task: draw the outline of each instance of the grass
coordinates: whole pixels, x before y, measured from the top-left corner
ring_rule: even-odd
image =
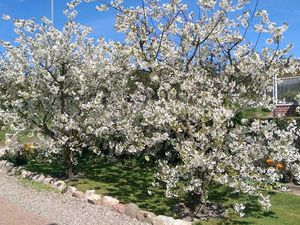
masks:
[[[300,224],[300,197],[292,194],[284,193],[273,193],[271,196],[271,200],[272,204],[271,211],[268,213],[260,214],[262,213],[256,213],[251,217],[240,220],[242,222],[244,222],[250,224],[283,225],[293,225]]]
[[[272,192],[264,193],[270,195],[272,205],[269,211],[265,211],[261,210],[256,198],[237,194],[233,194],[227,190],[223,188],[219,189],[214,189],[211,193],[211,197],[213,201],[217,199],[225,205],[232,208],[233,204],[238,200],[242,202],[247,200],[246,209],[246,216],[242,218],[235,216],[229,220],[214,219],[210,219],[207,221],[202,221],[198,223],[195,223],[195,225],[215,225],[226,224],[231,225],[235,224],[256,225],[296,225],[300,224],[300,197],[292,194],[286,193]]]
[[[0,129],[0,145],[4,144],[5,138],[5,134],[7,133],[7,129],[1,129],[1,126]]]
[[[59,192],[58,190],[53,188],[50,186],[34,180],[26,179],[22,178],[18,178],[17,181],[19,183],[25,186],[33,189],[39,191],[47,191],[47,192],[51,191],[55,192]]]
[[[149,164],[147,166],[145,161],[137,161],[133,160],[128,162],[112,162],[102,159],[87,160],[87,159],[80,162],[79,166],[76,169],[85,175],[77,181],[69,181],[68,184],[74,186],[79,190],[84,191],[90,189],[95,189],[97,193],[116,197],[122,202],[127,203],[134,202],[140,207],[154,212],[158,214],[173,216],[173,212],[169,209],[180,200],[171,199],[164,197],[164,191],[162,187],[157,189],[152,186],[152,182],[155,182],[154,173],[154,167]],[[45,163],[31,163],[26,166],[29,170],[60,177],[64,169],[62,165],[58,163],[49,164]],[[148,191],[153,192],[149,195]]]
[[[264,118],[272,116],[272,114],[270,110],[260,107],[257,108],[247,109],[241,112],[242,113],[242,117],[245,118]]]
[[[37,136],[32,136],[28,133],[30,132],[22,131],[24,132],[20,132],[17,139],[18,139],[19,142],[23,144],[25,143],[29,143],[34,142],[37,140]],[[6,127],[0,127],[0,146],[3,145],[4,145],[5,139],[5,135],[6,133],[10,133],[10,129]]]
[[[36,142],[38,139],[36,135],[32,135],[28,132],[24,131],[20,133],[18,137],[18,141],[23,144],[28,143]]]
[[[125,203],[133,202],[137,204],[142,208],[153,212],[159,214],[174,216],[171,209],[173,205],[183,200],[181,199],[169,199],[164,196],[163,187],[155,188],[151,185],[154,180],[154,175],[155,171],[153,165],[144,161],[139,161],[133,160],[129,161],[111,162],[103,159],[96,158],[92,159],[86,159],[80,162],[76,169],[85,175],[77,181],[68,182],[69,185],[73,185],[82,191],[89,189],[95,189],[97,193],[113,196]],[[215,187],[210,190],[209,199],[212,202],[219,202],[230,210],[235,202],[248,202],[246,206],[246,218],[241,218],[234,216],[231,221],[227,221],[228,224],[281,225],[295,225],[300,224],[300,197],[291,194],[270,192],[272,206],[270,211],[266,212],[262,211],[255,197],[251,197],[237,194],[233,194],[230,190],[223,187]],[[62,164],[58,163],[49,164],[41,162],[32,162],[26,166],[29,170],[40,172],[54,176],[60,176],[64,170]],[[203,221],[197,224],[209,225],[226,224],[226,220],[216,219],[211,219],[207,221]],[[148,195],[148,190],[152,190],[152,195]]]

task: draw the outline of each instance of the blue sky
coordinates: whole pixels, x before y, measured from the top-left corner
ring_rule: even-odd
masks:
[[[292,43],[294,44],[293,54],[298,57],[300,56],[300,0],[260,0],[259,5],[259,9],[265,9],[269,12],[271,20],[279,24],[286,22],[289,24],[289,28],[285,34],[284,40],[283,44]],[[80,4],[79,10],[79,14],[77,18],[78,22],[91,26],[94,30],[92,34],[94,37],[103,36],[107,39],[121,40],[122,35],[115,32],[113,27],[114,21],[114,15],[112,12],[108,13],[98,12],[95,9],[96,3]],[[14,18],[39,18],[42,16],[50,17],[51,14],[50,7],[51,0],[0,0],[0,15],[7,14]],[[62,27],[65,19],[63,13],[66,3],[70,0],[55,0],[55,26]],[[0,20],[0,39],[10,41],[14,39],[13,29],[9,21]],[[123,0],[128,5],[137,3],[141,0]],[[195,0],[183,0],[186,2],[192,7]]]

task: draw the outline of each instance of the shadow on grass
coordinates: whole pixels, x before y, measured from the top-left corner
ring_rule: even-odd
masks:
[[[154,165],[146,164],[145,160],[138,161],[134,160],[129,162],[111,162],[101,159],[103,160],[94,160],[92,163],[88,160],[80,162],[79,170],[84,173],[85,177],[76,182],[78,187],[83,190],[88,189],[95,189],[97,192],[108,195],[115,196],[125,203],[134,202],[142,208],[153,211],[158,214],[173,215],[170,209],[174,205],[179,202],[177,200],[165,198],[163,188],[154,188],[151,184],[155,181],[154,174],[155,174]]]
[[[99,158],[87,158],[80,161],[75,169],[84,175],[76,181],[69,181],[68,184],[76,187],[82,191],[90,189],[94,189],[100,194],[114,196],[124,203],[134,202],[142,208],[153,212],[157,214],[161,214],[171,216],[175,216],[171,209],[176,204],[185,200],[183,199],[170,199],[165,197],[163,186],[153,188],[152,184],[155,180],[154,176],[155,172],[155,166],[143,160],[122,160],[114,162]],[[257,197],[248,196],[237,193],[233,193],[231,189],[219,186],[215,186],[210,190],[209,197],[209,201],[221,204],[231,210],[236,202],[247,202],[246,207],[246,213],[247,217],[256,218],[276,218],[275,212],[263,212],[257,201]],[[39,172],[56,177],[61,177],[65,167],[60,163],[31,162],[26,167],[32,171]],[[256,224],[251,221],[246,221],[236,218],[227,224]],[[225,224],[221,219],[215,224]]]
[[[46,175],[49,175],[53,177],[62,178],[64,175],[65,168],[64,167],[61,163],[55,162],[52,163],[40,161],[34,161],[30,162],[24,167],[33,172],[37,172],[42,173]]]
[[[254,218],[256,219],[269,217],[270,218],[278,218],[274,212],[272,211],[266,211],[262,210],[261,206],[258,202],[258,197],[256,196],[251,196],[240,193],[233,192],[231,188],[219,186],[216,186],[210,190],[209,195],[209,199],[211,202],[215,202],[221,204],[226,208],[228,209],[232,209],[233,208],[235,203],[238,202],[246,202],[245,207],[246,205],[245,213],[247,218],[248,217]],[[233,224],[255,224],[254,222],[248,221],[242,221],[237,218],[230,222]],[[269,192],[266,194],[273,195],[274,195],[274,192]]]
[[[90,189],[95,189],[97,193],[104,195],[114,196],[124,203],[134,202],[141,208],[151,211],[157,214],[161,214],[171,216],[175,216],[171,209],[180,200],[166,198],[165,195],[163,186],[157,188],[152,186],[152,184],[155,180],[154,175],[155,173],[154,166],[148,163],[144,160],[133,160],[113,162],[103,159],[96,158],[96,159],[82,159],[75,168],[75,172],[78,171],[84,175],[75,181],[68,181],[68,184],[77,187],[79,190],[84,191]],[[34,172],[38,172],[56,177],[62,178],[65,170],[63,164],[58,162],[48,163],[35,161],[28,164],[26,168]]]

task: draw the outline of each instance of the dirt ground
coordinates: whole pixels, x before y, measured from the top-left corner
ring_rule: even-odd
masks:
[[[11,203],[7,200],[1,197],[0,198],[0,225],[55,225],[54,223],[50,223],[46,221],[46,219],[28,212],[21,208]]]
[[[292,193],[296,195],[299,195],[300,197],[300,185],[296,185],[291,183],[286,186],[289,188],[290,193]]]

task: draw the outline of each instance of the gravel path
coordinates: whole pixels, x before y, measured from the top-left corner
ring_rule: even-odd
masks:
[[[15,177],[9,176],[0,171],[0,197],[4,198],[27,211],[31,212],[48,220],[59,225],[140,225],[145,224],[113,211],[103,206],[90,204],[85,201],[81,201],[70,196],[52,192],[38,191],[33,190],[18,183]]]
[[[299,195],[300,197],[300,185],[296,185],[292,183],[290,183],[286,185],[289,189],[290,193],[292,193],[296,195]]]
[[[43,217],[37,216],[32,213],[25,211],[24,209],[17,206],[11,203],[5,199],[1,197],[0,198],[0,225],[21,225],[19,224],[26,225],[55,225],[52,223],[47,222]]]

